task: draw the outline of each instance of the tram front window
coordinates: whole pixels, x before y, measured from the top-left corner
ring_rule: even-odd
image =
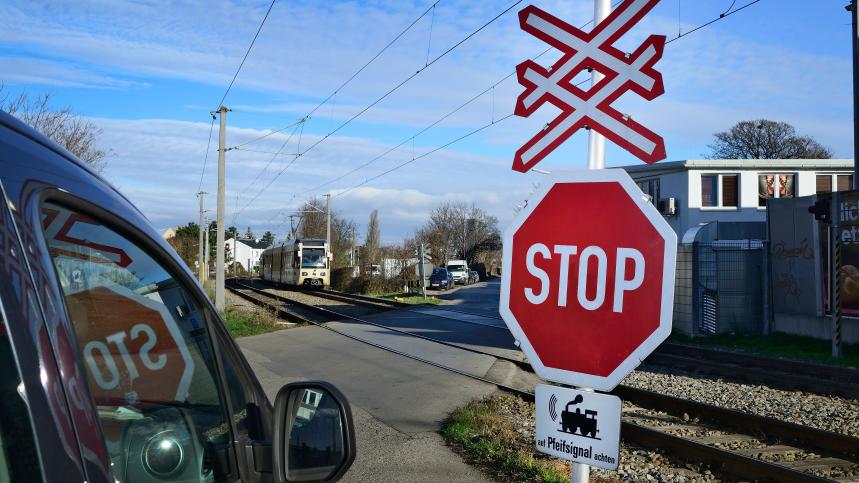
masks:
[[[326,268],[325,249],[323,248],[303,248],[302,253],[302,268]]]

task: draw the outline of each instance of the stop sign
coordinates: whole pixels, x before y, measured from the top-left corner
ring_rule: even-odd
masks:
[[[141,402],[182,402],[186,400],[194,370],[194,364],[181,330],[164,305],[116,284],[103,281],[99,285],[69,295],[67,303],[77,311],[86,315],[85,323],[76,323],[78,340],[90,381],[91,391],[98,405],[134,404]]]
[[[608,391],[612,389],[666,338],[671,330],[677,236],[624,170],[582,170],[557,176],[534,195],[505,232],[500,313],[539,376],[545,380]]]

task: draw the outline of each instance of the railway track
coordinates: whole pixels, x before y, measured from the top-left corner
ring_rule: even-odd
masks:
[[[859,481],[859,438],[807,427],[783,421],[621,385],[613,392],[624,400],[622,435],[627,442],[665,451],[687,461],[704,462],[726,475],[749,480],[794,481]],[[343,319],[374,326],[427,341],[504,360],[527,372],[531,369],[526,362],[388,326],[317,305],[270,293],[260,288],[234,282],[228,287],[238,295],[257,304],[276,308],[279,314],[291,320],[302,320],[366,344],[495,386],[502,390],[533,401],[533,393],[523,388],[482,377],[330,327],[325,321]],[[360,304],[344,294],[311,293],[318,298]],[[300,311],[315,313],[324,320],[310,320]],[[362,300],[367,304],[384,305],[374,300]]]
[[[734,380],[788,390],[797,390],[824,395],[832,395],[859,401],[859,370],[851,368],[834,366],[787,359],[746,354],[685,344],[665,342],[647,359],[646,364],[685,370],[691,372],[722,377]],[[332,300],[356,304],[379,310],[401,309],[416,310],[413,304],[402,303],[385,299],[326,290],[313,293],[314,295]],[[506,331],[506,326],[465,320],[461,316],[500,320],[500,317],[481,314],[455,309],[446,306],[420,310],[424,313],[442,314],[442,311],[451,312],[452,317],[462,322],[496,327]]]

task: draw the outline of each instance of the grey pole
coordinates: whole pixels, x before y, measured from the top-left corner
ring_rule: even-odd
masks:
[[[205,268],[203,280],[205,282],[208,278],[210,258],[210,242],[208,226],[209,224],[208,218],[206,218],[205,223],[206,227],[204,237],[204,244],[205,248],[204,255],[204,266]]]
[[[326,211],[327,215],[326,226],[326,242],[328,247],[327,249],[330,254],[331,250],[331,197],[330,193],[325,195],[327,200],[326,203]],[[328,256],[328,254],[325,255]]]
[[[605,138],[600,134],[591,128],[589,132],[588,157],[588,169],[593,170],[605,169]],[[571,483],[586,483],[590,481],[590,466],[586,464],[582,463],[573,462],[571,466]],[[594,0],[594,21],[593,28],[596,28],[602,21],[608,17],[611,11],[611,0]],[[602,80],[605,76],[594,69],[591,74],[592,80],[591,85],[592,87]],[[580,387],[579,389],[592,392],[591,388]]]
[[[200,191],[202,192],[197,193],[200,201],[199,212],[199,226],[198,249],[198,279],[201,284],[204,282],[204,236],[203,232],[204,228],[204,195],[207,193]]]
[[[227,108],[223,105],[219,107],[220,121],[218,167],[217,219],[216,252],[216,280],[215,301],[216,309],[220,311],[225,308],[225,299],[224,284],[225,280],[224,265],[224,260],[225,252],[224,248],[225,238],[224,216],[225,206],[225,184],[226,118]]]
[[[852,35],[851,39],[852,43],[853,65],[853,98],[854,120],[854,158],[853,189],[859,189],[859,8],[857,8],[857,0],[852,0],[846,9],[851,12],[852,22]]]

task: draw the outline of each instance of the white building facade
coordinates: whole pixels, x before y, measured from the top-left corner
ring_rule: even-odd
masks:
[[[229,254],[227,258],[228,263],[236,262],[241,265],[243,269],[250,272],[259,266],[260,258],[267,246],[260,242],[260,240],[231,238],[225,241],[225,247]]]
[[[678,240],[682,241],[683,235],[691,228],[707,222],[766,221],[766,199],[772,198],[804,196],[824,192],[850,190],[852,185],[853,159],[791,159],[785,160],[751,159],[747,160],[691,160],[655,163],[622,167],[636,182],[645,194],[650,196],[657,207],[678,235]]]

